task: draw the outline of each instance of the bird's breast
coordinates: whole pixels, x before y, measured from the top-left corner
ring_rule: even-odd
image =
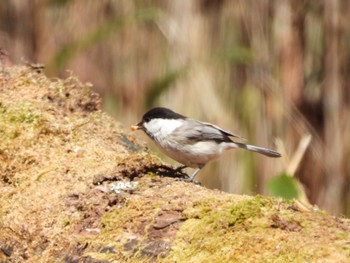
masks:
[[[223,142],[219,144],[214,141],[210,141],[190,143],[180,143],[176,141],[167,139],[168,140],[156,140],[157,145],[163,153],[175,160],[189,167],[197,168],[204,165],[210,161],[215,159],[219,157],[227,148]]]

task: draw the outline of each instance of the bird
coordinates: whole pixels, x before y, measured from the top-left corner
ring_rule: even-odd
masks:
[[[281,154],[276,151],[261,147],[234,141],[242,138],[240,136],[210,123],[201,121],[187,117],[164,107],[155,107],[146,112],[139,123],[131,126],[131,131],[141,130],[149,136],[163,153],[183,165],[176,169],[181,170],[187,167],[196,169],[190,177],[185,180],[189,182],[195,182],[195,178],[203,167],[209,162],[219,157],[227,150],[236,148],[240,148],[262,154],[269,157],[281,157]]]

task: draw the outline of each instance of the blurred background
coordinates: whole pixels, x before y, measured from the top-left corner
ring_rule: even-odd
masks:
[[[2,0],[0,4],[0,45],[2,57],[2,67],[8,59],[14,64],[41,63],[45,65],[45,74],[52,78],[76,75],[84,82],[90,82],[103,99],[103,109],[127,127],[139,120],[144,112],[154,106],[164,106],[191,117],[214,123],[245,138],[249,143],[278,150],[284,155],[282,159],[272,159],[240,150],[227,152],[221,159],[205,167],[198,178],[204,186],[238,194],[266,194],[281,195],[288,198],[297,197],[306,202],[318,205],[334,214],[350,215],[350,92],[349,88],[350,68],[350,2],[338,0],[262,0],[258,1],[250,0],[94,0]],[[146,139],[142,132],[135,134]]]

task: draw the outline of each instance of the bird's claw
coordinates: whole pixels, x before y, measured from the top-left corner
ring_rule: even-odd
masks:
[[[182,170],[188,167],[184,165],[182,166],[177,167],[174,171],[177,172],[184,173]]]
[[[178,178],[174,179],[177,181],[181,181],[191,183],[198,185],[202,185],[201,184],[200,182],[189,177],[190,178]]]

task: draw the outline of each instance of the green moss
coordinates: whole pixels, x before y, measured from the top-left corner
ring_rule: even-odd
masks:
[[[64,218],[62,221],[62,225],[65,227],[69,225],[71,224],[69,223],[71,223],[69,218]]]
[[[6,107],[0,103],[0,137],[2,140],[1,146],[8,140],[12,140],[17,138],[23,133],[27,134],[36,129],[40,127],[43,123],[43,119],[40,113],[35,110],[35,106],[29,103],[23,103]]]
[[[138,212],[136,208],[130,208],[124,209],[126,208],[122,209],[115,209],[111,211],[104,214],[102,218],[102,224],[104,228],[103,231],[105,233],[127,226],[127,224],[132,222],[132,217],[138,216]]]
[[[80,242],[89,242],[91,248],[96,248],[108,246],[112,247],[115,251],[123,251],[123,253],[117,254],[110,254],[86,251],[85,255],[99,260],[114,260],[122,258],[124,262],[149,262],[149,256],[143,254],[142,250],[145,246],[144,241],[148,239],[148,232],[153,226],[155,218],[161,210],[160,208],[164,205],[166,201],[151,202],[145,199],[136,199],[110,211],[105,213],[102,217],[101,221],[103,228],[102,232],[91,241],[85,240]],[[139,233],[136,235],[132,233]]]
[[[21,123],[25,123],[32,124],[35,126],[37,126],[39,122],[40,118],[40,116],[30,111],[30,105],[22,104],[24,105],[19,105],[19,107],[14,109],[12,113],[10,113],[10,117],[9,120],[10,122]]]
[[[14,174],[19,170],[28,166],[31,164],[36,162],[31,154],[21,152],[19,149],[23,149],[23,147],[29,148],[35,146],[38,139],[38,135],[43,127],[44,119],[35,105],[27,102],[23,102],[16,104],[10,104],[6,106],[4,103],[0,103],[0,181],[9,182],[17,186],[18,180],[14,179]]]
[[[178,233],[170,254],[163,262],[256,262],[305,262],[323,257],[323,253],[331,253],[329,247],[324,245],[315,249],[313,240],[305,241],[303,236],[312,234],[303,228],[303,220],[309,221],[305,214],[289,209],[290,203],[277,199],[258,196],[238,203],[232,200],[219,201],[214,199],[204,200],[186,212],[189,218],[182,226]],[[311,213],[312,217],[316,214]]]
[[[1,102],[0,105],[0,116],[2,121],[4,122],[21,123],[25,123],[37,125],[38,124],[40,119],[40,114],[37,112],[32,111],[35,107],[35,106],[29,103],[20,103],[19,105],[15,105],[11,107],[5,107]]]
[[[166,258],[158,257],[157,262],[307,262],[328,257],[333,253],[334,248],[320,240],[310,237],[328,235],[321,231],[329,231],[320,228],[318,224],[322,222],[330,228],[335,227],[331,231],[334,235],[334,239],[345,240],[350,235],[342,232],[330,223],[333,219],[323,212],[313,211],[302,213],[292,208],[293,202],[269,197],[258,196],[239,201],[232,198],[221,199],[215,198],[204,198],[187,206],[183,213],[186,220],[181,226]],[[117,251],[123,251],[122,255],[104,255],[100,253],[86,254],[96,259],[122,259],[128,262],[148,262],[153,261],[141,253],[144,246],[144,241],[148,239],[148,230],[152,225],[164,202],[160,201],[152,203],[147,200],[138,200],[129,203],[122,208],[113,210],[105,214],[102,220],[104,229],[100,236],[94,239],[94,246],[112,245]],[[135,238],[134,232],[142,235],[142,237]],[[349,250],[348,246],[344,245],[342,250]],[[135,240],[131,250],[127,248]]]

